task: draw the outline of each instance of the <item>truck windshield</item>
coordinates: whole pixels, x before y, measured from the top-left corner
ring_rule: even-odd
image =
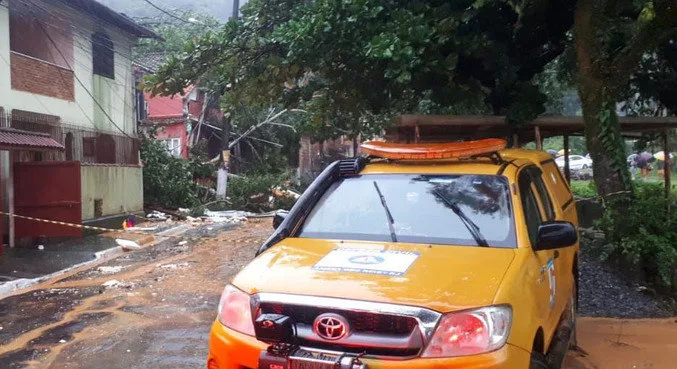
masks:
[[[393,230],[398,242],[468,246],[484,246],[508,248],[516,247],[516,241],[510,196],[509,185],[505,177],[494,175],[434,175],[387,174],[383,175],[364,175],[340,180],[330,186],[309,214],[298,237],[307,238],[338,239],[393,242]],[[384,211],[383,200],[387,205],[388,211]],[[373,188],[376,182],[379,192]]]

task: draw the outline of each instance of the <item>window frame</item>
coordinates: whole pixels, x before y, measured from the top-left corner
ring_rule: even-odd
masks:
[[[92,59],[92,74],[113,80],[115,80],[115,50],[114,43],[108,34],[102,31],[97,31],[92,34],[91,39],[92,53],[91,51]]]
[[[538,229],[543,222],[544,215],[539,204],[538,196],[534,192],[532,188],[533,180],[530,169],[532,166],[523,169],[518,175],[518,187],[524,220],[526,225],[528,237],[533,248],[536,244],[538,233]],[[532,230],[530,226],[531,223],[529,207],[526,202],[528,196],[533,200],[533,205],[538,213],[537,218],[536,228]]]
[[[540,168],[534,165],[535,166],[530,166],[526,169],[529,173],[532,179],[532,182],[535,188],[543,209],[546,220],[551,221],[555,220],[557,215],[554,207],[554,203],[548,189],[543,177],[544,173]]]
[[[469,173],[399,173],[369,173],[347,178],[339,178],[324,189],[316,198],[314,204],[307,209],[304,216],[296,226],[294,231],[292,237],[311,239],[316,238],[327,238],[327,236],[320,237],[314,232],[308,232],[304,229],[311,215],[328,193],[336,189],[342,181],[354,178],[359,178],[368,177],[369,179],[390,176],[409,176],[413,175],[462,177],[463,176],[475,176],[498,177],[506,186],[506,194],[505,192],[509,215],[508,225],[509,227],[508,234],[504,240],[495,244],[490,243],[488,248],[515,249],[519,248],[519,241],[517,235],[517,221],[515,211],[515,205],[511,192],[511,184],[507,177],[500,175]],[[464,244],[452,242],[439,238],[429,237],[424,240],[410,240],[404,241],[398,238],[398,242],[403,242],[415,244],[422,244],[446,246],[455,245],[461,247],[480,247],[472,244]],[[334,235],[328,238],[347,239],[358,241],[377,242],[386,242],[385,237],[390,235],[377,235],[372,238],[368,236],[359,238],[345,237],[351,235],[346,234],[342,235]]]

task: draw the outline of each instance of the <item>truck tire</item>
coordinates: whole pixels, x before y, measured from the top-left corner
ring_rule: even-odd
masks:
[[[550,369],[548,365],[548,363],[545,356],[541,353],[534,350],[531,354],[529,369]]]

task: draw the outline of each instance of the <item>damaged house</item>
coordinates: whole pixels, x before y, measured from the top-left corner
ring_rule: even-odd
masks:
[[[117,225],[120,221],[114,218],[141,211],[143,207],[142,169],[139,159],[139,142],[136,130],[136,89],[131,58],[132,48],[140,38],[158,38],[153,32],[93,0],[0,0],[0,194],[4,211],[37,218],[51,219],[74,223],[89,223],[110,219]],[[29,220],[4,217],[2,233],[11,243],[22,238],[79,236],[81,229]]]

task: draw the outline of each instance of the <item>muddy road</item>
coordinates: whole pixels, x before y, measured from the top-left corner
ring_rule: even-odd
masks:
[[[205,241],[198,243],[186,242],[179,238],[171,238],[113,259],[90,265],[0,300],[0,369],[34,368],[131,369],[160,368],[204,368],[209,328],[215,317],[219,296],[227,280],[252,258],[259,242],[225,242]],[[582,317],[579,321],[579,342],[582,350],[570,353],[566,363],[568,369],[661,369],[675,368],[677,361],[677,322],[673,319],[651,320],[620,320]],[[251,238],[263,239],[270,234],[270,219],[250,221],[230,229],[222,229],[218,237],[232,240]],[[205,235],[206,229],[193,229],[189,235]]]

